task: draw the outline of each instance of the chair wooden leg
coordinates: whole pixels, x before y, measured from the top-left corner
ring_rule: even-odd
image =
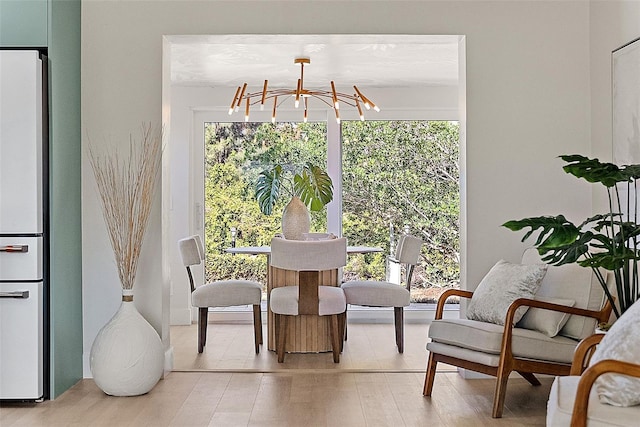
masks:
[[[284,363],[286,340],[286,334],[288,326],[288,316],[284,315],[276,315],[277,331],[277,335],[276,350],[278,359],[278,363]]]
[[[429,352],[429,359],[428,357],[427,367],[425,375],[425,379],[423,391],[423,396],[431,396],[436,372],[437,361],[435,359],[433,354]]]
[[[501,366],[498,370],[494,400],[492,415],[493,418],[501,418],[503,413],[504,404],[508,379],[511,372],[511,369],[505,366]]]
[[[398,350],[398,352],[402,354],[404,350],[404,331],[403,324],[404,326],[403,313],[403,307],[394,307],[394,315],[395,327],[396,343]]]
[[[198,353],[202,353],[205,345],[206,345],[206,340],[208,317],[208,307],[199,307],[198,326]]]
[[[339,332],[342,339],[338,340],[340,341],[340,351],[342,354],[344,347],[344,342],[346,335],[347,314],[346,311],[345,312],[338,315],[339,323]]]
[[[333,357],[334,363],[339,363],[340,359],[340,355],[341,339],[338,315],[330,315],[330,335],[332,346]]]
[[[255,304],[257,305],[253,305],[253,314],[254,330],[255,350],[255,354],[259,354],[260,344],[262,344],[262,329],[261,312],[261,308],[259,304]]]
[[[541,384],[538,379],[537,379],[533,373],[517,371],[522,377],[528,381],[531,385],[536,386],[540,386]]]

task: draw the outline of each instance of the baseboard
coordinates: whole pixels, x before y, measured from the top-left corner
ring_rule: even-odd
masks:
[[[355,323],[394,323],[394,313],[393,308],[370,308],[354,306],[350,306],[347,313],[348,321]],[[404,310],[404,323],[429,324],[435,317],[435,308],[423,309],[413,309],[409,308]],[[453,305],[453,308],[448,308],[443,311],[443,318],[448,319],[459,318],[459,314],[458,305]]]
[[[461,368],[457,368],[457,371],[459,375],[463,378],[467,380],[482,379],[495,379],[495,377],[481,373]]]
[[[93,378],[92,373],[90,369],[90,352],[83,352],[83,378]]]
[[[174,350],[173,346],[170,346],[166,351],[165,349],[164,365],[164,369],[162,377],[164,380],[164,377],[170,373],[173,369],[174,365]]]

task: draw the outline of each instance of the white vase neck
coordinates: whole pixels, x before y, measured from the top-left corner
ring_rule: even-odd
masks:
[[[132,289],[123,289],[122,292],[122,301],[125,302],[132,302],[133,300],[133,296],[134,294]]]

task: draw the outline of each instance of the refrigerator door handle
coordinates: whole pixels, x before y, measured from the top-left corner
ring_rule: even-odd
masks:
[[[18,291],[0,292],[0,298],[7,298],[24,299],[28,299],[29,297],[29,293],[28,289],[23,291]]]
[[[24,253],[28,252],[28,245],[6,245],[4,246],[0,246],[0,252],[19,252]]]

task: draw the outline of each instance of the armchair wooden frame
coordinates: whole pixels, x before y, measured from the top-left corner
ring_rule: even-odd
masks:
[[[640,378],[640,365],[630,363],[611,359],[601,361],[585,369],[592,354],[595,348],[600,342],[605,334],[595,334],[583,340],[576,349],[572,365],[571,375],[577,375],[581,376],[576,392],[571,422],[571,427],[586,427],[587,423],[589,395],[596,379],[601,375],[607,373],[618,373]]]
[[[489,375],[497,377],[493,406],[492,417],[497,418],[502,417],[508,378],[514,370],[534,386],[541,385],[534,373],[562,376],[570,374],[571,365],[557,362],[526,359],[521,359],[514,356],[512,351],[513,323],[515,312],[519,307],[524,306],[534,307],[594,318],[601,322],[608,320],[612,309],[608,301],[600,311],[583,309],[530,299],[521,298],[514,301],[507,310],[498,366],[490,366],[445,355],[430,352],[427,364],[423,393],[424,396],[431,396],[436,370],[437,363],[441,362]],[[442,319],[445,301],[452,296],[457,296],[470,299],[473,295],[472,291],[453,289],[444,292],[439,299],[436,310],[435,319]]]

